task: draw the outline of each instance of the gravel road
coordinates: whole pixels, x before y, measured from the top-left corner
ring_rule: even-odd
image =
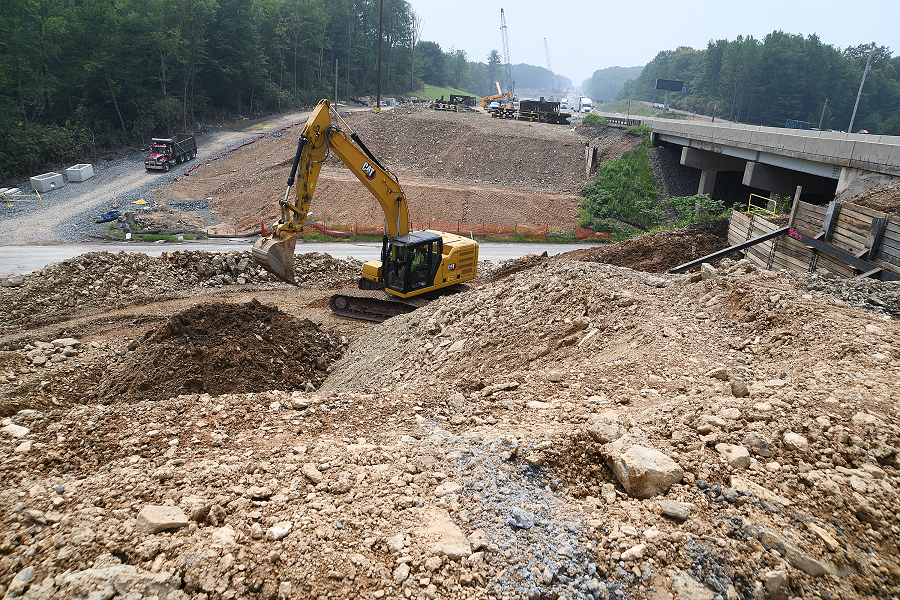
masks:
[[[152,207],[152,193],[177,181],[188,168],[259,135],[298,122],[309,113],[291,113],[248,122],[231,129],[215,130],[198,138],[198,158],[167,173],[160,171],[147,172],[143,167],[144,153],[136,153],[111,162],[99,161],[94,164],[95,177],[85,182],[69,183],[58,189],[42,194],[43,207],[36,202],[16,203],[12,206],[0,205],[0,245],[64,243],[77,243],[89,241],[103,229],[94,222],[97,214],[114,205],[121,209],[140,210],[133,202],[143,199],[149,203],[145,207]],[[27,194],[33,190],[27,180],[17,185]]]

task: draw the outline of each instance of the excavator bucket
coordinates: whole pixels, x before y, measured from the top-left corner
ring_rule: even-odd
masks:
[[[252,256],[255,262],[280,279],[290,283],[296,285],[293,267],[294,263],[294,252],[298,237],[294,236],[283,239],[274,236],[258,238],[252,249]]]

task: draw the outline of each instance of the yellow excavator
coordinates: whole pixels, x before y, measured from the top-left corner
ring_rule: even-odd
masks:
[[[397,178],[383,166],[357,135],[326,100],[321,100],[308,119],[300,136],[284,197],[280,202],[282,216],[269,233],[263,226],[263,236],[253,245],[252,256],[257,263],[278,278],[296,285],[293,268],[295,246],[306,221],[321,168],[331,153],[338,157],[380,203],[385,216],[385,228],[380,261],[367,261],[363,266],[358,292],[334,294],[330,300],[331,311],[348,317],[379,321],[411,311],[437,296],[464,290],[461,284],[477,277],[478,242],[455,234],[429,230],[409,232],[409,212],[406,196]],[[297,177],[294,198],[290,193]]]
[[[484,109],[489,109],[491,103],[496,101],[502,104],[507,102],[511,103],[516,101],[516,97],[510,92],[504,93],[501,90],[499,81],[495,81],[495,85],[497,90],[497,95],[488,96],[481,99],[481,107]]]

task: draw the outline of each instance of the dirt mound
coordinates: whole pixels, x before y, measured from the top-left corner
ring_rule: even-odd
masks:
[[[290,390],[320,386],[330,364],[342,355],[340,343],[307,319],[298,320],[274,307],[266,306],[254,300],[246,304],[213,303],[195,306],[171,318],[164,326],[149,332],[134,353],[100,384],[96,396],[102,403],[162,400],[182,394],[205,393],[215,394],[256,392],[275,389]]]
[[[47,266],[43,270],[25,276],[21,286],[0,289],[0,334],[13,333],[25,328],[60,322],[80,311],[119,308],[127,303],[153,301],[167,297],[188,295],[204,288],[251,284],[274,286],[288,285],[274,280],[252,260],[250,251],[232,251],[225,253],[185,250],[164,252],[160,257],[151,257],[141,253],[92,252]],[[358,278],[359,267],[322,253],[295,254],[294,268],[296,279],[301,286],[318,289],[330,289],[344,287]]]
[[[883,185],[863,192],[849,200],[853,204],[881,211],[890,214],[895,214],[900,213],[900,181]]]
[[[399,177],[409,199],[411,216],[415,221],[472,222],[571,226],[580,201],[580,191],[586,180],[584,169],[584,145],[586,140],[601,148],[602,161],[616,158],[636,145],[638,137],[616,128],[590,132],[588,139],[564,126],[493,119],[485,115],[433,112],[420,106],[400,107],[381,113],[356,113],[346,120],[383,164]],[[267,137],[193,173],[165,191],[164,196],[185,199],[208,198],[213,211],[224,222],[221,231],[245,231],[258,227],[261,220],[271,222],[276,216],[301,129],[298,125],[279,138]],[[323,167],[311,209],[314,219],[342,224],[382,222],[383,216],[376,201],[336,157],[331,157]]]
[[[678,229],[648,234],[608,246],[573,251],[562,255],[568,258],[586,262],[601,262],[648,272],[663,273],[680,265],[728,247],[727,235],[728,219],[719,220]],[[730,258],[740,258],[736,255]]]

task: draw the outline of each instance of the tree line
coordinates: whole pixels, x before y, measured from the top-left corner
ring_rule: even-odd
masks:
[[[501,80],[499,54],[494,50],[484,62],[471,61],[463,49],[443,50],[438,44],[420,39],[422,22],[407,0],[382,0],[372,0],[84,0],[4,0],[0,10],[0,180],[28,175],[45,165],[85,159],[110,148],[147,143],[150,137],[165,136],[234,115],[249,116],[310,106],[323,97],[346,99],[375,93],[378,86],[379,24],[381,19],[381,94],[413,93],[426,83],[460,88],[484,95],[492,93],[494,80]]]
[[[750,36],[710,41],[705,49],[697,50],[687,47],[661,52],[645,67],[639,76],[626,82],[616,99],[632,99],[661,102],[665,92],[655,89],[655,79],[684,80],[686,91],[669,95],[669,106],[742,123],[784,127],[788,118],[818,125],[821,119],[822,129],[847,130],[861,80],[872,45],[860,45],[842,49],[822,43],[816,35],[803,36],[774,31],[760,40]],[[892,57],[889,47],[875,47],[853,129],[888,135],[900,135],[900,57]]]

